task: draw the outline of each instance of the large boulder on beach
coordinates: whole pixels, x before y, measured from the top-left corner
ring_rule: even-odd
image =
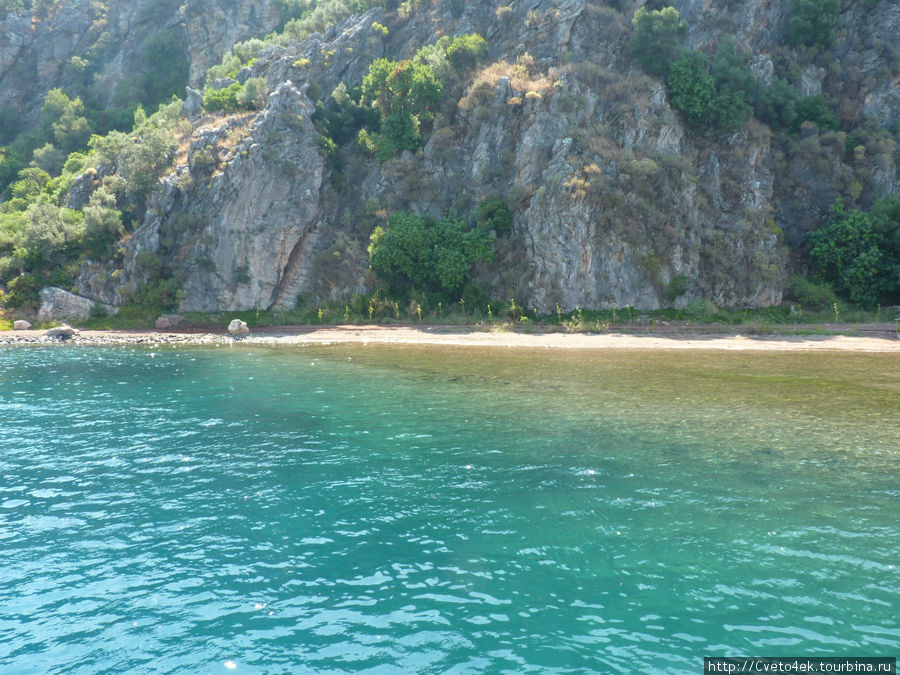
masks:
[[[169,315],[162,315],[156,319],[155,326],[156,330],[165,330],[173,328],[179,325],[182,320],[182,316],[175,314]]]
[[[248,335],[250,331],[248,326],[243,320],[235,319],[230,322],[228,327],[228,331],[232,336],[241,337]]]
[[[27,330],[31,329],[32,325],[30,322],[23,320],[16,320],[13,325],[13,330]]]
[[[89,318],[93,309],[97,304],[92,300],[57,287],[46,287],[39,292],[41,304],[37,317],[39,321],[44,322],[58,321],[64,319],[82,321]],[[100,303],[101,307],[109,314],[114,314],[118,312],[118,308],[114,306]]]
[[[44,337],[53,339],[66,340],[74,336],[79,334],[79,331],[66,324],[61,325],[50,329],[44,333]]]

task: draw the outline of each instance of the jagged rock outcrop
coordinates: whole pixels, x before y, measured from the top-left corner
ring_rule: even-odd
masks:
[[[57,321],[62,319],[77,320],[85,320],[90,317],[97,303],[90,299],[77,295],[56,287],[47,287],[40,291],[41,306],[38,311],[37,317],[39,321],[44,322]],[[108,313],[114,314],[118,312],[118,307],[101,303],[101,307]]]
[[[143,223],[126,245],[122,270],[104,266],[81,275],[80,289],[116,303],[147,280],[141,261],[155,255],[183,284],[182,310],[231,310],[292,307],[299,294],[318,300],[341,299],[373,288],[366,250],[369,234],[392,211],[406,210],[438,217],[473,214],[480,200],[502,197],[514,212],[512,231],[495,242],[499,260],[476,271],[491,293],[547,313],[555,308],[683,305],[698,297],[728,306],[763,306],[780,302],[785,272],[784,235],[797,242],[810,219],[841,193],[834,177],[846,168],[846,137],[814,131],[789,156],[774,146],[769,128],[752,120],[738,132],[706,136],[691,131],[670,104],[663,84],[638,72],[626,57],[630,14],[581,0],[535,1],[500,10],[500,3],[467,3],[458,17],[446,2],[403,19],[378,9],[298,44],[269,48],[239,77],[264,76],[273,94],[260,113],[195,119],[188,158],[160,182]],[[489,40],[488,61],[459,86],[448,87],[432,128],[423,129],[423,149],[381,163],[351,143],[340,150],[341,170],[326,162],[312,115],[317,98],[326,103],[337,84],[358,85],[374,58],[406,58],[438,36],[478,32]],[[713,11],[701,0],[675,1],[690,26],[689,46],[706,47],[726,32],[755,54],[752,66],[763,82],[772,79],[773,63],[767,52],[785,30],[787,3],[753,1]],[[884,0],[872,10],[888,28],[878,25],[879,44],[854,48],[855,32],[867,23],[854,4],[839,34],[838,49],[851,50],[865,79],[858,114],[893,122],[898,86],[870,56],[887,43],[900,49],[900,14]],[[874,184],[896,191],[896,150],[887,142],[877,155],[858,154]],[[810,65],[801,74],[807,94],[822,90],[825,73]],[[835,161],[835,172],[809,170],[812,161]],[[374,29],[374,22],[389,24],[388,35]]]
[[[276,0],[205,0],[138,2],[131,0],[62,0],[45,11],[28,10],[0,15],[0,89],[5,96],[0,108],[14,110],[32,124],[36,122],[44,96],[51,88],[60,87],[74,97],[84,88],[93,99],[110,104],[120,86],[134,80],[144,67],[171,67],[166,64],[145,63],[147,43],[162,30],[171,33],[174,53],[166,54],[174,60],[179,58],[189,62],[189,83],[202,86],[207,68],[219,61],[235,42],[267,33],[281,22]]]

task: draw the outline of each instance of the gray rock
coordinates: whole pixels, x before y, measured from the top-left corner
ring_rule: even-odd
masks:
[[[57,287],[47,287],[40,291],[41,306],[37,316],[38,320],[43,322],[56,321],[64,319],[79,320],[86,320],[90,315],[93,308],[97,303],[87,298],[69,292]],[[118,308],[111,305],[101,304],[108,314],[114,314],[118,312]]]
[[[62,340],[66,340],[79,334],[79,331],[64,323],[63,325],[49,329],[44,333],[44,337]]]
[[[236,337],[240,337],[248,335],[250,331],[247,325],[243,320],[235,319],[230,322],[228,329],[230,334]]]
[[[182,115],[193,117],[200,115],[202,112],[202,93],[191,87],[186,87],[186,97],[181,110]]]
[[[32,324],[27,321],[23,320],[18,320],[14,322],[13,327],[14,330],[28,330],[32,328]]]

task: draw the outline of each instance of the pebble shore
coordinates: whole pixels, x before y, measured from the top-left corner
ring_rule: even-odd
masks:
[[[693,334],[671,335],[606,333],[602,334],[530,333],[507,331],[476,331],[458,327],[323,326],[319,327],[286,327],[239,336],[221,333],[134,331],[77,331],[69,338],[50,337],[37,330],[0,332],[0,346],[54,347],[59,346],[186,346],[240,346],[294,348],[315,345],[352,344],[361,345],[426,345],[451,348],[462,347],[521,348],[529,349],[664,350],[692,349],[699,350],[815,352],[827,351],[900,353],[900,341],[895,334],[878,337],[835,335],[775,335],[757,336],[726,334]]]
[[[94,332],[88,334],[80,333],[68,338],[49,337],[38,331],[31,331],[27,333],[20,331],[0,333],[0,346],[114,346],[199,345],[230,345],[240,341],[228,335],[198,334],[172,334],[150,333],[135,334],[119,333],[98,334]]]

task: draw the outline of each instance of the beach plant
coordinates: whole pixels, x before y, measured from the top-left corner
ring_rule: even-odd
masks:
[[[558,322],[559,325],[562,325],[562,314],[560,306],[558,302],[556,304],[556,310]]]
[[[616,324],[617,314],[616,315],[617,309],[617,304],[614,300],[612,307],[612,324],[614,325]]]
[[[375,310],[374,305],[372,300],[370,300],[368,307],[368,311],[369,321],[371,322],[373,318],[374,312]]]
[[[835,319],[835,323],[839,323],[839,318],[840,316],[838,303],[834,301],[833,306],[834,313]]]
[[[493,316],[492,309],[490,304],[487,305],[487,310],[490,322],[493,323]]]
[[[349,317],[350,319],[349,312],[349,306],[345,305],[343,318],[344,324],[349,323]]]
[[[563,325],[566,331],[571,333],[580,332],[585,332],[586,328],[585,321],[582,309],[578,308],[576,311],[572,313],[571,317],[563,322]]]
[[[322,309],[320,306],[317,311],[317,318],[319,322],[319,323],[323,323],[324,314]]]

